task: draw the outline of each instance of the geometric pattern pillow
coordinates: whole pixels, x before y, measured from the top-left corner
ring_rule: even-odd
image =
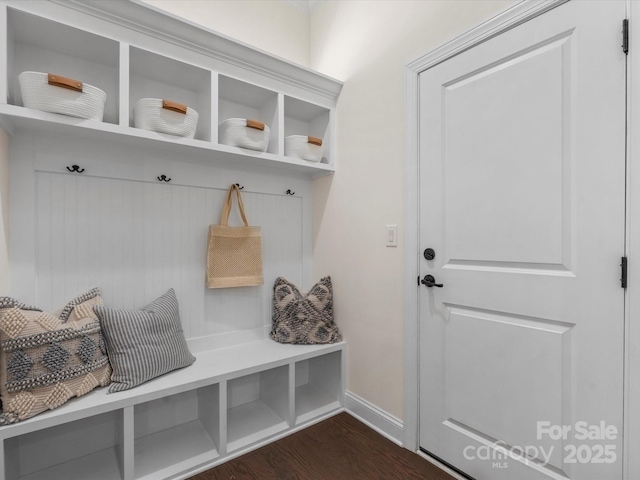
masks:
[[[326,276],[310,289],[308,293],[301,292],[296,285],[281,277],[277,278],[274,285],[271,338],[280,343],[307,344],[327,344],[341,341],[342,337],[333,319],[333,300],[332,285],[330,277]]]
[[[180,321],[178,304],[174,289],[170,290],[140,310],[113,309],[98,305],[94,309],[100,320],[106,340],[107,350],[113,370],[109,394],[129,389],[168,372],[191,365],[196,360],[188,348]]]
[[[53,312],[44,312],[36,308],[25,305],[10,297],[0,297],[0,397],[2,401],[2,413],[0,417],[0,425],[5,425],[29,418],[44,411],[59,407],[74,397],[84,395],[99,386],[109,385],[111,371],[99,321],[93,310],[93,306],[102,304],[99,290],[96,288],[74,299],[62,308]]]

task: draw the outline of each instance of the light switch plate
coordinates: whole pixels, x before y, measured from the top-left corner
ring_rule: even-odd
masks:
[[[397,242],[397,225],[387,225],[386,228],[386,246],[389,247],[397,247],[398,243]]]

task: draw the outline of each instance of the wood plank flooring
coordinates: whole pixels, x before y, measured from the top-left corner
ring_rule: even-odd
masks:
[[[381,480],[454,480],[452,477],[418,455],[398,446],[346,413],[342,413],[336,416],[195,476],[190,480]]]

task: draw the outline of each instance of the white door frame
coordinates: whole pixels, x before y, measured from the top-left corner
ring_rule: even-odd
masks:
[[[417,279],[420,273],[419,214],[419,76],[421,72],[437,64],[555,7],[569,0],[525,0],[418,58],[405,66],[404,83],[405,132],[404,147],[404,302],[404,383],[403,446],[413,451],[419,451],[419,320]],[[640,409],[630,410],[629,405],[640,405],[640,321],[630,322],[632,306],[640,304],[640,279],[636,282],[633,278],[640,278],[640,262],[633,262],[635,252],[640,253],[640,221],[630,222],[631,218],[640,218],[640,166],[635,168],[631,159],[640,158],[640,135],[630,132],[640,132],[640,114],[633,114],[640,111],[640,62],[633,64],[631,54],[628,60],[627,80],[630,85],[628,103],[628,129],[630,133],[628,145],[627,180],[627,255],[630,259],[629,266],[630,281],[626,297],[625,320],[625,391],[623,471],[625,479],[640,478],[640,458],[629,458],[628,452],[640,449]],[[640,18],[640,5],[627,0],[627,9],[630,26],[634,24],[634,17]],[[636,36],[630,33],[630,52],[640,51],[640,35]],[[634,89],[633,78],[637,84]]]
[[[632,34],[630,28],[629,56],[627,60],[627,82],[628,86],[627,111],[627,197],[626,240],[627,256],[630,261],[628,272],[630,280],[628,285],[625,306],[625,388],[624,425],[625,431],[624,442],[624,478],[630,480],[640,478],[640,457],[631,455],[627,452],[637,452],[640,447],[640,408],[631,409],[632,405],[640,405],[640,320],[638,310],[640,310],[640,218],[640,166],[636,164],[640,158],[640,137],[637,133],[640,127],[640,61],[633,61],[640,49],[640,35]],[[630,25],[635,25],[640,18],[640,5],[634,1],[627,1],[627,10]]]

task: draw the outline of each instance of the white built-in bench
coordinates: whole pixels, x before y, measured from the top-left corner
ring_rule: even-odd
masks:
[[[108,394],[104,388],[20,423],[0,428],[0,480],[63,479],[181,479],[343,410],[345,343],[322,346],[279,345],[267,339],[264,329],[270,327],[272,284],[279,275],[303,287],[313,285],[313,179],[336,172],[336,104],[343,83],[162,13],[142,3],[123,0],[84,2],[0,0],[0,67],[0,127],[10,135],[9,147],[0,153],[9,156],[11,292],[2,292],[46,310],[55,308],[82,292],[99,285],[106,304],[114,308],[137,308],[171,287],[178,295],[183,329],[196,363],[124,392]],[[262,226],[264,287],[207,290],[204,286],[208,224],[217,223],[228,186],[238,181],[244,187],[242,196],[252,225]],[[24,107],[17,77],[28,69],[72,77],[103,89],[107,94],[104,121],[83,120]],[[171,99],[188,105],[200,114],[195,139],[174,137],[133,127],[132,110],[137,101],[146,97]],[[254,118],[271,126],[270,143],[266,153],[220,144],[217,126],[227,118]],[[297,134],[324,138],[323,161],[309,162],[286,154],[285,137]]]
[[[343,410],[343,373],[345,342],[329,345],[282,345],[267,339],[195,353],[197,360],[192,366],[167,374],[127,391],[110,394],[103,388],[71,401],[61,407],[16,424],[0,428],[2,471],[4,480],[52,480],[153,479],[184,478],[251,450]]]

